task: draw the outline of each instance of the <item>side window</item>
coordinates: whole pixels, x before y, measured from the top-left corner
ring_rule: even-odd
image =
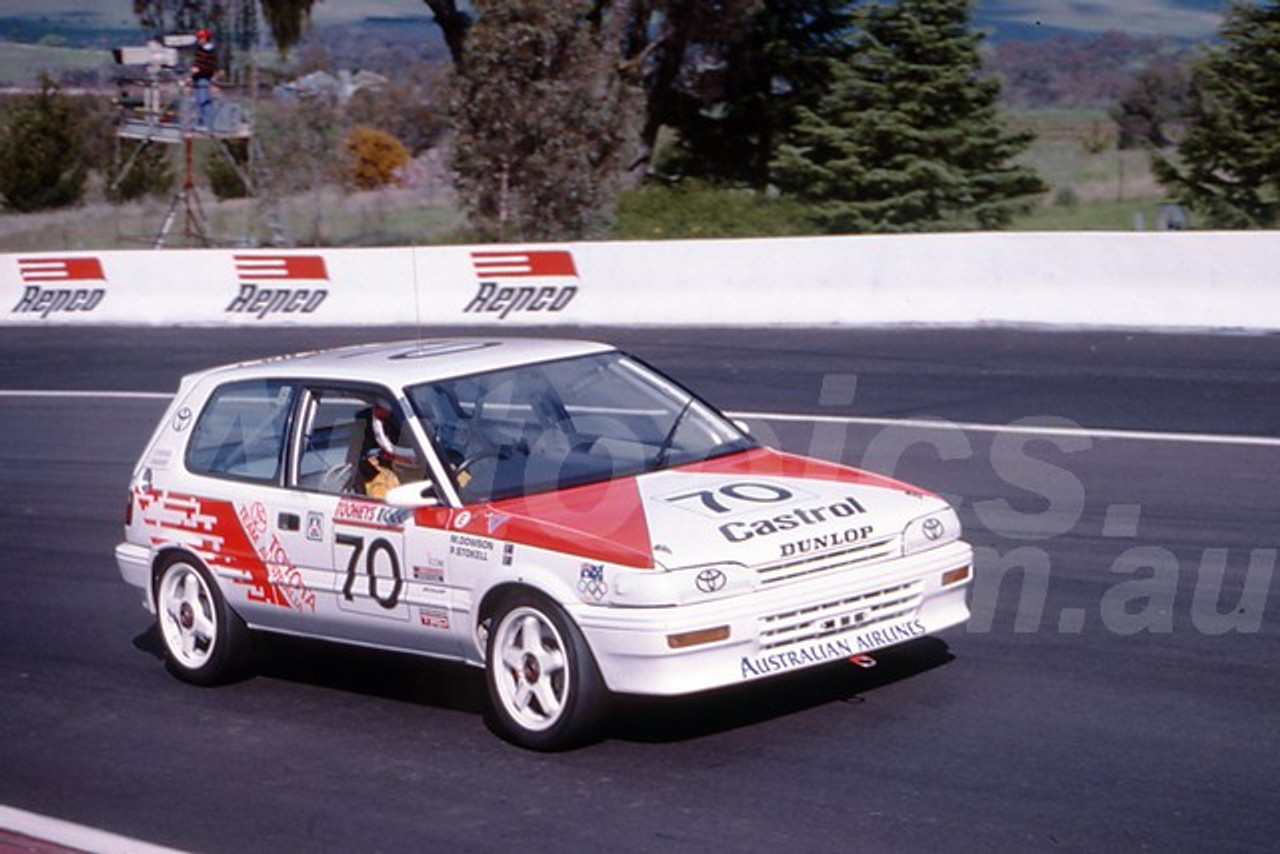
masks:
[[[288,419],[294,396],[294,387],[281,381],[259,380],[226,384],[215,391],[199,416],[186,450],[186,467],[191,472],[230,478],[275,483],[279,476]]]
[[[381,498],[391,489],[401,484],[422,479],[424,468],[396,406],[379,394],[341,389],[310,389],[304,411],[297,478],[299,488],[331,494],[345,494]]]

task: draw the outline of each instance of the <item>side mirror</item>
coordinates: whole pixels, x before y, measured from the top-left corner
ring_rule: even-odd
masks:
[[[440,502],[433,482],[425,480],[407,483],[389,490],[384,497],[385,502],[392,506],[405,509],[414,509],[439,506]]]

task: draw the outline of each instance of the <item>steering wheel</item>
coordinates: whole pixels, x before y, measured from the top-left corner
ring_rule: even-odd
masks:
[[[321,477],[319,483],[320,490],[327,493],[340,493],[345,491],[350,487],[354,466],[350,463],[344,462],[328,468]]]
[[[455,468],[455,475],[460,475],[467,472],[470,467],[484,459],[491,458],[500,459],[502,455],[501,450],[494,448],[483,448],[471,454],[462,460]]]

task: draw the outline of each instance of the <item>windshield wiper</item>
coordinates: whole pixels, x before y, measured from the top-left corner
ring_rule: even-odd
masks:
[[[659,469],[665,466],[676,435],[679,427],[693,404],[694,398],[690,397],[682,407],[664,438],[654,459],[652,469]]]

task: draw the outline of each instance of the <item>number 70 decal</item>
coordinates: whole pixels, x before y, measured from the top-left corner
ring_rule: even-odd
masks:
[[[365,538],[346,534],[337,534],[335,538],[336,546],[350,549],[346,569],[344,582],[339,599],[339,606],[344,609],[377,614],[378,610],[359,606],[373,603],[384,612],[396,610],[405,586],[399,556],[391,542],[383,538],[375,538],[366,546]]]
[[[748,511],[764,505],[781,503],[799,497],[792,488],[764,482],[742,481],[718,485],[713,488],[692,490],[663,497],[666,502],[710,516],[724,516]]]

